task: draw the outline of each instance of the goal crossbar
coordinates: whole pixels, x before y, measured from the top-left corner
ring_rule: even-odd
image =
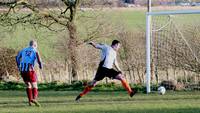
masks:
[[[154,12],[148,12],[145,14],[149,15],[153,15],[151,16],[156,15],[154,16],[159,15],[169,15],[182,14],[200,14],[200,10],[180,10],[178,11],[168,11]]]

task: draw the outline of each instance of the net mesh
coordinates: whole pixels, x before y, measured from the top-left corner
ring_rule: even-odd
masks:
[[[152,82],[155,83],[159,83],[163,85],[169,85],[165,87],[172,88],[178,88],[178,83],[182,88],[193,89],[200,89],[200,33],[200,19],[199,21],[200,14],[179,14],[177,15],[162,15],[152,16],[151,39],[151,54]],[[172,87],[168,86],[172,84]]]

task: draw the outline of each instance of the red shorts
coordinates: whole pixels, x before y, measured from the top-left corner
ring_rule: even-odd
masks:
[[[37,81],[37,77],[35,71],[28,71],[26,72],[21,72],[21,75],[25,83],[26,82],[36,82]]]

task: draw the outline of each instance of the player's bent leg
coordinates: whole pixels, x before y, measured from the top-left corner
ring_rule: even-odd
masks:
[[[88,83],[86,87],[85,88],[81,94],[80,92],[80,95],[81,97],[85,95],[90,91],[91,91],[94,86],[95,86],[96,82],[94,79],[92,82]]]
[[[94,80],[89,83],[87,85],[84,89],[83,92],[82,92],[77,96],[75,100],[78,101],[79,101],[81,97],[85,95],[90,91],[91,91],[94,86],[95,88],[95,86],[97,82],[98,81]]]
[[[26,86],[26,91],[29,103],[30,107],[31,106],[31,102],[33,98],[32,91],[32,87],[30,82],[25,82]]]
[[[134,94],[135,96],[136,91],[129,86],[129,85],[121,73],[119,74],[114,78],[121,81],[122,85],[128,92],[128,93],[130,96],[131,98]]]

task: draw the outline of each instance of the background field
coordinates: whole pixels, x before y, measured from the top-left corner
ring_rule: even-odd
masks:
[[[24,91],[0,91],[0,113],[162,113],[200,113],[200,92],[167,92],[166,95],[160,95],[153,93],[148,95],[140,93],[132,98],[128,97],[127,93],[123,91],[117,92],[92,92],[87,95],[78,103],[75,102],[74,99],[79,92],[75,91],[43,91],[39,92],[40,94],[39,100],[42,106],[40,108],[33,106],[28,106],[26,102],[25,93]]]
[[[13,27],[10,32],[6,27],[0,26],[0,48],[7,48],[14,49],[16,52],[11,56],[15,56],[18,51],[24,47],[28,46],[28,42],[32,39],[36,39],[39,45],[38,49],[40,53],[42,60],[45,63],[43,72],[38,71],[38,77],[39,81],[44,82],[52,82],[56,81],[67,82],[71,81],[70,68],[70,61],[66,62],[66,58],[68,60],[70,59],[68,53],[69,51],[67,46],[69,39],[68,32],[67,30],[59,32],[54,32],[42,27],[38,27],[34,28],[33,25],[27,24],[20,24]],[[129,39],[131,40],[138,34],[126,36],[122,33],[127,32],[136,33],[140,32],[142,34],[145,30],[145,10],[141,9],[140,10],[130,9],[114,9],[108,8],[110,9],[103,9],[99,11],[92,11],[80,12],[78,16],[84,16],[77,19],[76,24],[77,24],[78,40],[83,43],[83,39],[88,39],[87,31],[94,34],[99,37],[92,41],[103,43],[110,44],[113,39]],[[81,74],[79,76],[80,80],[85,79],[89,79],[93,76],[98,64],[99,60],[99,51],[92,48],[86,44],[82,44],[84,45],[79,46],[79,54],[80,66],[80,70]],[[100,22],[106,25],[99,29],[101,30],[95,30],[98,26]],[[136,48],[138,48],[134,46],[145,46],[142,44],[130,44]],[[101,36],[101,31],[105,31],[105,35],[102,35]],[[104,36],[110,33],[108,32],[112,32],[108,37]],[[142,40],[141,35],[140,37],[135,37],[137,38]],[[117,34],[121,32],[122,37]],[[94,16],[98,15],[97,20]],[[89,16],[93,17],[95,18],[87,18]],[[88,31],[87,27],[91,28]],[[66,78],[61,78],[63,76]],[[13,74],[14,76],[17,74]],[[87,55],[92,54],[89,56]]]
[[[6,47],[14,49],[18,51],[19,50],[24,47],[28,46],[28,44],[29,40],[37,38],[36,39],[38,42],[39,48],[38,48],[42,56],[42,57],[45,61],[51,59],[60,58],[60,53],[56,51],[56,46],[58,42],[63,36],[67,36],[67,32],[66,31],[60,32],[54,32],[50,31],[45,28],[41,28],[35,29],[32,26],[28,25],[23,27],[19,25],[13,28],[13,31],[9,31],[4,27],[0,26],[0,47]],[[143,28],[144,30],[145,24],[145,14],[143,10],[139,11],[131,10],[120,10],[114,9],[116,10],[110,10],[103,12],[107,22],[110,23],[115,26],[124,27],[124,29],[131,30],[135,30]],[[86,35],[84,33],[83,23],[82,23],[78,21],[77,25],[79,34],[81,35],[80,38],[85,37],[82,35]],[[86,12],[85,16],[91,15],[95,12],[90,12],[87,14]],[[91,24],[92,22],[93,21],[89,22],[88,21],[84,23],[86,23]],[[103,18],[97,18],[101,20]]]

